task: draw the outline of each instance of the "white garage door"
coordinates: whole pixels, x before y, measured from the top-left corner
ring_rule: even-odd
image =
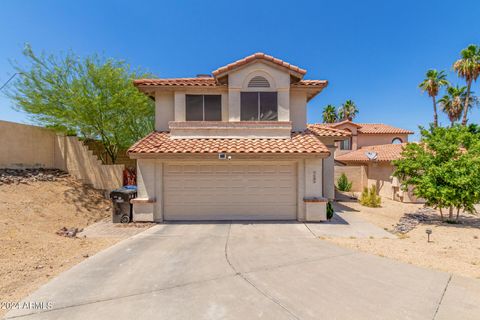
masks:
[[[296,219],[296,167],[294,163],[288,162],[258,162],[236,163],[225,160],[218,162],[190,162],[165,164],[164,171],[164,212],[166,220],[285,220]]]

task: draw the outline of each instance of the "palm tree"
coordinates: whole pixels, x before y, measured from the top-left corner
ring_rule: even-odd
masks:
[[[442,107],[442,111],[446,113],[451,123],[452,128],[457,120],[458,122],[462,115],[463,110],[464,106],[463,103],[465,99],[466,95],[467,87],[465,86],[459,87],[458,85],[454,87],[453,86],[449,86],[446,91],[448,93],[438,100]]]
[[[336,109],[333,105],[329,104],[330,105],[325,106],[323,110],[323,122],[326,123],[334,123],[336,120],[337,122],[337,116]]]
[[[352,121],[359,112],[358,108],[352,100],[348,100],[339,108],[338,113],[339,118],[343,120],[348,120]]]
[[[446,79],[446,75],[444,71],[438,71],[434,69],[431,69],[427,71],[425,79],[419,84],[419,88],[424,92],[427,92],[430,97],[431,97],[433,101],[434,119],[434,127],[438,127],[438,118],[436,102],[436,97],[438,94],[440,88],[444,86],[448,86],[449,82]]]
[[[470,45],[461,51],[461,58],[454,63],[453,68],[457,73],[458,77],[465,78],[467,84],[467,88],[464,105],[462,124],[464,127],[467,123],[467,114],[469,110],[469,106],[470,104],[469,100],[471,92],[471,88],[472,82],[476,81],[480,73],[480,48],[475,45]]]

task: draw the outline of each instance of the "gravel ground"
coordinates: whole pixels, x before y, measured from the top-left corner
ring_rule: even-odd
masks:
[[[102,197],[101,193],[93,189],[84,186],[61,171],[49,172],[42,170],[17,172],[17,175],[6,173],[3,169],[0,174],[0,240],[2,247],[0,254],[0,301],[17,301],[24,297],[57,274],[69,268],[99,251],[120,240],[115,238],[93,239],[60,236],[55,233],[64,228],[76,228],[81,229],[88,225],[110,216],[110,202]],[[5,310],[0,310],[1,317]]]
[[[438,213],[434,210],[426,208],[418,204],[406,204],[386,199],[382,199],[382,208],[366,208],[356,202],[342,201],[336,204],[336,209],[353,214],[357,214],[370,222],[398,235],[398,239],[367,239],[345,238],[326,238],[328,240],[345,247],[351,248],[385,257],[420,266],[480,279],[480,217],[467,214],[461,215],[460,224],[450,224],[442,222]],[[426,229],[432,230],[431,241],[427,242]]]

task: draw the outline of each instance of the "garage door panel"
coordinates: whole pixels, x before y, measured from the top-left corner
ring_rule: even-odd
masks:
[[[164,170],[164,208],[166,220],[220,220],[243,219],[296,219],[296,168],[294,163],[273,162],[244,164],[228,162],[224,163],[207,164],[198,162],[196,163],[166,164]]]

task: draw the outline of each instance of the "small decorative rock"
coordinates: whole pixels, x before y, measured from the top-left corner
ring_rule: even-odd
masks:
[[[83,229],[73,228],[68,228],[64,227],[62,228],[56,232],[56,234],[61,236],[73,238],[76,237],[77,233],[78,233],[84,230]]]
[[[27,184],[31,182],[42,181],[55,181],[59,178],[68,176],[68,173],[58,169],[34,168],[36,169],[0,169],[0,185],[5,184],[20,183]]]
[[[393,229],[393,232],[403,234],[407,233],[412,230],[420,223],[429,223],[433,221],[439,219],[434,217],[436,212],[433,208],[425,207],[427,208],[420,208],[417,212],[413,213],[408,213],[403,216]]]

